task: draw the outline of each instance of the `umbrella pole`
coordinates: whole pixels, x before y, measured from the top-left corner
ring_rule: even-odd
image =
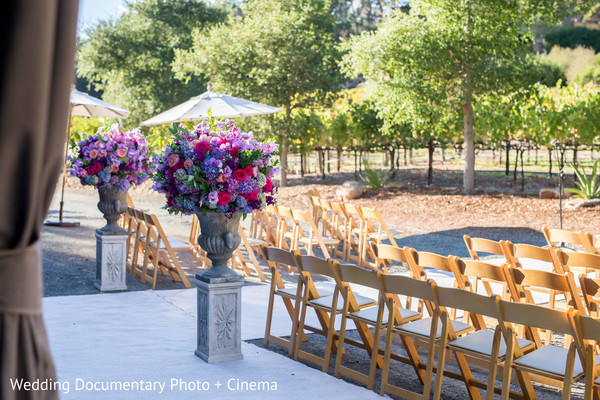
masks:
[[[68,153],[68,148],[70,136],[71,122],[71,117],[72,106],[69,110],[68,126],[66,134],[65,152],[62,179],[61,196],[59,214],[59,220],[55,221],[49,220],[44,222],[44,224],[50,226],[71,227],[75,227],[80,226],[80,222],[67,222],[63,221],[64,196],[66,180],[67,161]]]

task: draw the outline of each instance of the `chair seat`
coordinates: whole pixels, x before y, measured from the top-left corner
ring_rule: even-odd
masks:
[[[559,377],[564,376],[565,372],[568,349],[550,345],[542,347],[519,358],[514,361],[514,365],[530,370],[542,371]],[[573,374],[573,378],[576,378],[584,374],[584,370],[578,355],[576,354]],[[596,356],[596,364],[600,361],[600,356]]]
[[[490,356],[492,351],[493,340],[494,332],[489,330],[479,330],[448,343],[449,346],[451,347],[485,355]],[[518,344],[520,348],[525,350],[532,347],[534,343],[526,339],[518,338]],[[500,345],[498,355],[499,358],[504,358],[506,354],[506,344],[504,340],[500,339]]]
[[[188,244],[172,238],[168,238],[169,243],[172,249],[175,250],[188,250],[190,249],[190,245]],[[162,241],[161,240],[160,247],[162,249],[166,249],[166,244]],[[152,239],[150,243],[152,246],[156,246],[156,241]]]
[[[339,240],[337,239],[326,237],[322,237],[323,242],[326,244],[335,244],[339,243]],[[310,239],[307,237],[302,237],[298,240],[302,243],[311,243]],[[320,244],[319,243],[317,239],[313,237],[312,242],[312,244],[316,245]]]
[[[287,297],[296,297],[297,289],[297,287],[295,286],[291,286],[280,289],[276,289],[275,292],[276,293],[282,296]]]
[[[411,322],[401,325],[396,328],[398,332],[403,332],[414,335],[428,338],[430,334],[432,319],[431,317],[427,317]],[[452,325],[456,333],[459,335],[463,334],[474,329],[471,325],[455,320],[451,320]],[[441,335],[442,325],[441,321],[437,325],[436,340],[440,339]]]
[[[308,303],[314,306],[318,306],[324,308],[330,308],[333,300],[331,295],[325,295],[311,301],[310,299]],[[375,300],[361,295],[354,294],[359,307],[363,307],[367,306],[371,304],[375,304],[376,302]],[[343,310],[344,302],[343,297],[339,295],[336,310],[338,312]]]
[[[404,232],[396,230],[390,229],[390,233],[392,237],[394,237],[405,234],[404,233]],[[376,232],[372,232],[374,233],[369,233],[369,238],[378,238],[379,236],[380,235]],[[387,232],[383,231],[381,233],[381,238],[384,239],[388,238]]]
[[[374,306],[375,307],[369,307],[349,314],[351,317],[357,319],[375,324],[377,320],[378,307]],[[403,319],[410,321],[415,319],[420,318],[421,314],[417,312],[408,309],[400,308],[399,311]],[[382,323],[387,325],[389,315],[387,307],[383,311]]]
[[[260,239],[252,238],[247,238],[248,245],[249,244],[255,246],[261,245],[266,242],[265,241]]]

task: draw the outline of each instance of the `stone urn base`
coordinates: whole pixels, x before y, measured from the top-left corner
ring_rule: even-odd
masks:
[[[240,213],[230,219],[220,213],[210,212],[205,215],[198,213],[201,231],[198,241],[199,245],[207,252],[207,256],[212,262],[211,268],[202,273],[196,274],[197,296],[197,347],[195,351],[196,355],[209,363],[237,360],[244,358],[241,352],[241,300],[244,277],[227,267],[227,262],[241,242],[241,238],[238,233]]]

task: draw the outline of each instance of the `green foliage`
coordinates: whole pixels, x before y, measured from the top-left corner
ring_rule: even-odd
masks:
[[[377,31],[365,33],[348,41],[343,47],[347,52],[343,62],[343,70],[350,76],[363,76],[375,85],[378,101],[378,108],[385,117],[399,116],[400,122],[411,121],[417,132],[447,132],[449,127],[454,125],[452,115],[459,115],[462,108],[464,121],[465,159],[464,193],[472,193],[474,188],[474,145],[472,118],[472,106],[477,97],[492,92],[507,93],[538,82],[523,80],[530,77],[522,72],[527,63],[521,61],[529,51],[531,26],[537,21],[546,23],[558,21],[575,1],[563,1],[559,9],[553,0],[543,0],[532,2],[525,0],[492,0],[482,1],[460,0],[416,0],[410,2],[409,14],[397,11],[383,20]],[[586,5],[592,1],[576,1]]]
[[[590,82],[596,85],[600,84],[600,54],[596,56],[593,64],[588,66],[575,77],[574,83],[580,86],[583,86]]]
[[[585,199],[593,199],[600,198],[600,187],[598,187],[597,176],[597,171],[600,160],[596,160],[592,168],[590,177],[587,176],[583,167],[579,168],[577,165],[570,164],[573,168],[577,178],[576,184],[579,188],[568,188],[564,190],[567,192],[574,193],[574,197]]]
[[[175,78],[171,64],[175,57],[175,49],[190,49],[192,44],[192,29],[206,27],[225,21],[226,11],[208,6],[202,0],[143,0],[129,3],[127,11],[116,20],[104,21],[85,33],[88,37],[82,41],[77,56],[78,75],[87,78],[98,89],[104,91],[103,99],[127,109],[132,112],[126,123],[136,125],[141,121],[205,91],[205,78],[201,74],[184,82]]]
[[[573,82],[576,76],[586,69],[594,64],[595,58],[595,54],[593,50],[588,48],[578,47],[574,49],[556,46],[546,55],[540,55],[541,59],[554,64],[559,67],[564,74],[569,84]],[[554,85],[546,85],[550,87]]]
[[[362,183],[374,189],[379,188],[385,187],[389,182],[392,176],[391,170],[383,169],[379,169],[371,168],[366,162],[364,171],[360,172],[359,177]]]
[[[549,50],[556,46],[564,47],[574,49],[580,46],[590,48],[595,50],[595,52],[600,52],[600,30],[592,29],[585,27],[577,27],[572,26],[568,27],[559,27],[545,35],[545,40],[546,48]]]

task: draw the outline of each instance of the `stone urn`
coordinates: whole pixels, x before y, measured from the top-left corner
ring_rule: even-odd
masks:
[[[126,200],[127,192],[120,191],[115,187],[100,187],[98,190],[100,200],[97,205],[98,208],[102,213],[108,224],[98,230],[103,235],[126,235],[127,233],[124,229],[118,226],[117,222],[122,214],[127,210],[127,204]]]
[[[207,212],[205,216],[201,211],[196,214],[200,222],[201,233],[198,238],[198,243],[203,250],[207,252],[207,256],[212,262],[212,267],[198,276],[203,278],[212,280],[216,278],[239,278],[240,276],[226,265],[228,260],[232,257],[233,253],[241,243],[241,238],[238,232],[241,214],[237,212],[231,219],[223,214],[215,212]]]

